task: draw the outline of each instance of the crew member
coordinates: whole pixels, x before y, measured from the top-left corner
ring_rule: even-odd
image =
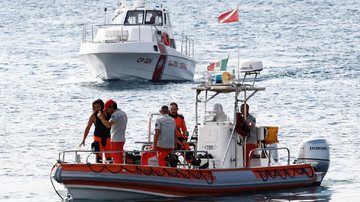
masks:
[[[161,117],[158,118],[155,123],[155,131],[152,151],[157,151],[157,157],[159,166],[166,166],[166,164],[165,157],[170,153],[176,148],[176,127],[174,119],[169,116],[169,110],[168,106],[162,106],[160,110]]]
[[[96,162],[100,163],[101,162],[103,161],[103,156],[102,152],[105,151],[111,151],[110,134],[110,129],[106,127],[105,126],[97,116],[98,113],[101,112],[107,121],[110,118],[108,117],[106,112],[103,112],[104,106],[104,102],[100,99],[96,99],[92,104],[92,106],[93,112],[89,118],[87,125],[85,129],[82,141],[78,147],[85,146],[85,141],[88,135],[90,129],[93,124],[95,125],[94,134],[94,141],[92,145],[93,149],[98,152],[96,155]],[[111,154],[109,153],[105,153],[105,158],[110,161],[111,159]]]
[[[249,105],[247,104],[242,104],[241,107],[241,112],[250,130],[250,132],[246,139],[246,165],[248,166],[250,162],[248,161],[250,161],[249,157],[250,151],[257,148],[258,140],[257,141],[256,126],[256,118],[249,113]]]
[[[179,114],[178,113],[178,107],[177,103],[173,102],[171,103],[170,104],[170,115],[175,121],[176,125],[177,145],[177,150],[188,150],[189,152],[186,152],[185,159],[188,163],[192,163],[191,164],[196,166],[200,165],[200,159],[198,160],[195,159],[193,152],[190,152],[190,148],[188,141],[187,143],[188,137],[188,133],[187,129],[183,115]]]
[[[111,128],[110,132],[111,134],[111,144],[112,150],[117,152],[112,154],[113,159],[114,163],[123,163],[123,149],[125,142],[125,134],[127,122],[127,117],[126,113],[117,107],[117,103],[110,99],[105,103],[104,111],[110,114],[111,116],[110,120],[108,121],[103,117],[102,113],[98,112],[98,116],[102,122],[107,128]]]

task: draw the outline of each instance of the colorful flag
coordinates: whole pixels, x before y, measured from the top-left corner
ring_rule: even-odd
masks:
[[[226,71],[228,60],[228,58],[224,59],[220,60],[222,61],[213,62],[215,63],[210,63],[210,64],[207,68],[208,71]]]
[[[238,8],[231,10],[227,12],[221,14],[218,18],[218,22],[221,23],[238,22],[239,17],[238,16]]]

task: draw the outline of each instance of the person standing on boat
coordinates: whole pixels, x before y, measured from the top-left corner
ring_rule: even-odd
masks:
[[[185,121],[184,116],[180,114],[178,114],[178,107],[177,103],[173,102],[171,103],[170,104],[170,114],[169,114],[175,121],[176,126],[177,144],[176,149],[179,150],[184,150],[191,151],[190,146],[188,142],[188,133]],[[186,161],[191,164],[197,166],[200,164],[200,161],[195,159],[193,152],[186,152],[185,157]]]
[[[170,104],[170,112],[169,116],[170,116],[175,120],[176,126],[176,130],[177,140],[184,144],[187,142],[188,138],[188,133],[185,121],[184,116],[180,114],[178,114],[178,107],[177,103],[173,102],[171,103]]]
[[[117,103],[111,99],[108,99],[105,104],[104,111],[110,114],[111,116],[109,121],[105,119],[102,113],[98,113],[98,116],[102,122],[107,128],[111,128],[110,132],[111,134],[111,144],[112,150],[116,152],[112,154],[113,159],[114,163],[123,163],[123,149],[125,142],[125,134],[127,122],[127,117],[126,113],[117,107]]]
[[[109,119],[106,112],[103,112],[104,106],[104,102],[100,99],[96,99],[92,104],[93,113],[91,115],[88,121],[88,123],[85,129],[82,141],[78,147],[85,146],[85,141],[88,135],[90,129],[93,124],[95,125],[94,136],[94,141],[92,145],[95,149],[95,151],[100,152],[107,151],[111,151],[110,134],[110,129],[107,128],[97,116],[97,115],[100,111],[107,121]],[[100,163],[103,159],[103,154],[101,153],[97,153],[96,156],[96,162]],[[106,160],[111,160],[111,154],[109,153],[105,153],[105,156]]]
[[[222,105],[218,103],[217,103],[215,104],[214,104],[213,108],[213,112],[215,112],[214,121],[217,122],[224,122],[228,121],[228,116],[224,113]]]
[[[241,107],[241,112],[250,130],[250,132],[246,140],[246,165],[249,165],[249,157],[250,151],[257,148],[257,142],[256,125],[256,118],[249,113],[249,105],[247,104],[242,104]]]
[[[160,111],[161,117],[158,118],[155,123],[155,130],[153,147],[152,151],[157,151],[157,157],[159,166],[166,166],[166,164],[165,157],[170,153],[176,148],[176,125],[174,119],[169,116],[169,110],[168,106],[165,105],[161,107]]]

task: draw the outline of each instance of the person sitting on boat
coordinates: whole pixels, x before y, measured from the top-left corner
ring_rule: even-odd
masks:
[[[103,159],[103,155],[101,152],[106,151],[111,151],[110,134],[110,129],[105,126],[102,122],[97,116],[98,113],[101,112],[105,119],[109,121],[109,117],[108,117],[106,112],[103,112],[104,106],[104,102],[100,99],[96,99],[92,104],[93,113],[91,115],[89,119],[86,127],[84,133],[82,141],[78,147],[85,146],[85,141],[89,132],[90,129],[93,124],[95,125],[94,134],[94,141],[92,145],[92,147],[94,146],[96,152],[100,152],[96,154],[96,162],[100,163]],[[110,161],[111,159],[111,154],[109,153],[105,153],[105,158]]]
[[[104,112],[110,113],[111,117],[109,121],[105,119],[103,115],[99,111],[98,116],[102,122],[107,128],[111,128],[110,132],[111,134],[111,146],[113,151],[117,152],[112,154],[112,155],[114,163],[123,163],[123,149],[125,142],[125,134],[127,122],[127,117],[126,113],[117,107],[117,103],[111,99],[110,99],[105,102]]]
[[[152,16],[150,19],[149,24],[155,24],[155,16]]]
[[[157,157],[159,166],[166,166],[166,159],[165,161],[166,156],[172,152],[176,146],[176,125],[174,119],[169,116],[169,110],[168,106],[165,105],[161,107],[160,111],[161,117],[158,118],[155,123],[155,131],[152,151],[157,151]]]
[[[216,122],[224,122],[228,121],[228,116],[224,113],[222,105],[218,103],[215,103],[213,107],[213,111],[215,112],[215,116],[213,121]]]
[[[176,125],[177,145],[176,149],[179,150],[186,150],[191,151],[190,146],[188,142],[187,143],[188,137],[188,133],[185,121],[184,116],[180,114],[178,114],[178,107],[177,103],[173,102],[171,103],[170,104],[170,114],[169,114],[175,121]],[[186,152],[185,159],[187,162],[193,165],[198,166],[200,163],[194,156],[193,152]]]
[[[247,104],[242,104],[241,107],[241,112],[250,130],[250,134],[247,136],[246,141],[246,164],[248,167],[249,163],[249,157],[250,151],[257,148],[257,142],[256,125],[256,118],[249,113],[249,105]]]

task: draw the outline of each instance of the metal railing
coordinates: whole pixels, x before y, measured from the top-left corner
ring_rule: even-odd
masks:
[[[148,124],[148,142],[151,142],[153,138],[151,137],[154,135],[152,131],[153,119],[154,116],[160,116],[160,113],[151,113],[149,117]]]
[[[268,155],[266,152],[267,151],[282,150],[286,150],[287,152],[287,165],[290,165],[290,150],[288,148],[284,147],[281,147],[277,148],[257,148],[250,151],[248,160],[251,161],[252,157],[252,154],[253,156],[254,152],[259,151],[265,152],[267,154],[266,156],[268,160],[268,166],[272,165],[271,164],[271,153],[270,151]],[[250,165],[250,164],[251,163],[247,164]],[[261,158],[261,155],[260,156]]]
[[[115,41],[109,40],[109,43],[115,43],[138,42],[145,42],[144,38],[141,36],[145,35],[143,27],[149,27],[149,25],[131,25],[111,24],[104,25],[98,25],[84,26],[82,33],[82,43],[101,43],[101,41],[94,41],[96,35],[100,29],[109,28],[113,27],[119,29],[120,34],[119,35],[119,40]],[[183,34],[181,36],[181,53],[190,57],[194,57],[194,40],[187,36]],[[163,43],[162,31],[155,26],[151,25],[150,31],[152,35],[151,40],[156,43]],[[132,27],[136,27],[137,33],[137,37],[132,37],[132,40],[129,40],[130,36],[125,34]],[[172,48],[175,48],[175,42]]]
[[[182,53],[188,56],[193,57],[194,57],[194,40],[185,35],[181,35],[181,53]]]
[[[124,164],[135,164],[133,163],[126,163],[127,161],[126,156],[127,154],[131,154],[135,156],[141,156],[141,154],[146,153],[156,152],[158,151],[147,150],[143,150],[139,151],[135,150],[129,151],[101,151],[97,152],[90,150],[67,150],[59,153],[58,163],[63,163],[96,163],[91,161],[91,157],[97,154],[102,154],[102,155],[110,153],[112,154],[116,153],[120,153],[123,154],[123,160]],[[179,159],[180,156],[183,156],[183,160],[177,163],[177,167],[186,167],[190,168],[192,166],[188,164],[185,158],[187,154],[188,153],[192,153],[192,155],[197,156],[202,153],[205,158],[201,158],[206,160],[205,163],[209,163],[209,156],[207,151],[182,150],[174,150],[172,153],[176,155]],[[81,161],[81,158],[80,153],[87,153],[85,160],[86,161]],[[74,159],[73,161],[69,161],[70,157],[67,156],[70,155],[74,155]],[[105,161],[99,163],[111,163],[111,162],[107,160],[103,160]]]
[[[128,40],[124,40],[124,38],[130,37],[124,34],[124,30],[127,31],[129,29],[124,29],[124,26],[125,25],[117,24],[108,24],[104,25],[97,25],[85,26],[83,27],[82,36],[82,43],[99,43],[96,41],[94,41],[95,36],[97,33],[99,29],[110,28],[110,27],[119,28],[121,33],[119,37],[122,39],[118,41],[118,43],[131,42],[143,42],[143,40],[141,37],[144,31],[140,28],[144,26],[145,25],[137,25],[125,26],[128,27],[136,27],[137,29],[138,36],[133,38],[137,38],[137,40],[131,40],[133,41]],[[152,41],[157,42],[161,41],[161,38],[158,37],[156,33],[159,31],[157,27],[152,25],[151,28],[152,37]],[[146,25],[147,28],[150,25]]]

